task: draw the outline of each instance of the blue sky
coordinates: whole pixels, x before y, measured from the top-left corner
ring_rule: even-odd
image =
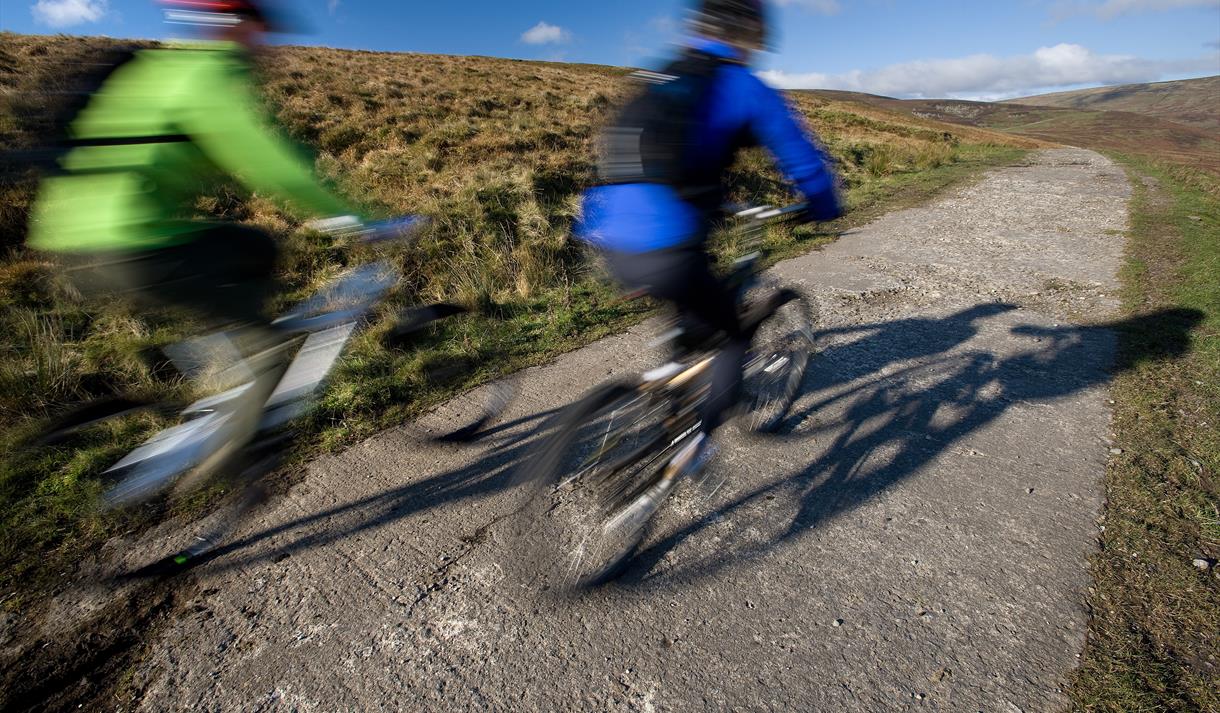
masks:
[[[779,33],[776,52],[760,57],[758,65],[768,80],[785,87],[829,87],[908,97],[998,98],[1069,88],[1220,74],[1220,0],[773,0]],[[395,0],[300,0],[292,4],[314,29],[310,35],[283,38],[288,42],[381,50],[483,55],[641,66],[653,64],[679,35],[686,3],[676,0],[618,0],[593,4],[568,0],[419,2]],[[132,37],[165,37],[174,34],[152,0],[0,0],[0,28],[22,32],[97,34]]]

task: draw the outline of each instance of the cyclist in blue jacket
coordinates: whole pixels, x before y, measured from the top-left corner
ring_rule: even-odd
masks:
[[[711,392],[702,415],[702,434],[675,456],[673,465],[686,475],[702,468],[714,452],[709,437],[738,399],[744,359],[751,338],[740,322],[734,295],[714,274],[705,245],[713,221],[720,215],[724,199],[723,178],[741,149],[761,145],[771,153],[782,173],[802,192],[808,204],[808,221],[831,220],[842,212],[831,166],[781,95],[758,79],[748,68],[754,54],[767,48],[768,26],[764,0],[702,0],[692,15],[691,34],[679,56],[663,70],[636,75],[650,85],[624,108],[602,137],[598,169],[601,184],[586,192],[578,236],[601,249],[615,278],[630,287],[639,288],[677,307],[690,347],[698,334],[722,333],[729,340],[713,367]]]

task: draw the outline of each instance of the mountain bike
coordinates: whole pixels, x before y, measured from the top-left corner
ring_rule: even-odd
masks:
[[[525,505],[515,514],[517,544],[528,577],[541,578],[545,586],[562,590],[603,584],[620,575],[647,534],[649,522],[676,485],[680,475],[670,459],[700,432],[700,409],[710,390],[710,371],[719,347],[714,341],[682,361],[645,374],[611,380],[595,388],[560,413],[548,434],[524,462],[520,476],[527,484]],[[760,272],[762,239],[767,227],[801,216],[806,207],[797,205],[786,208],[755,207],[735,213],[741,241],[755,251],[737,260],[727,279],[738,295],[743,323],[754,330],[750,351],[747,355],[738,418],[749,431],[766,434],[779,427],[797,397],[811,357],[817,353],[814,303],[792,287],[780,285]],[[671,331],[664,340],[679,336]]]
[[[271,323],[277,338],[266,350],[243,358],[227,333],[212,334],[168,348],[170,359],[188,377],[203,370],[205,364],[228,365],[216,379],[235,385],[185,406],[178,415],[179,423],[155,434],[100,475],[108,485],[101,497],[104,510],[138,505],[171,490],[173,495],[187,494],[223,472],[244,488],[238,500],[189,546],[155,567],[186,566],[216,546],[267,493],[258,480],[282,461],[286,444],[295,434],[293,426],[316,402],[352,339],[401,278],[393,261],[385,259],[354,267]],[[58,445],[104,423],[148,410],[170,417],[181,404],[146,402],[120,397],[91,402],[60,419],[36,445]],[[404,309],[385,339],[394,346],[401,346],[432,323],[469,311],[460,305],[438,303]],[[359,245],[372,246],[403,242],[413,237],[426,220],[410,216],[366,225],[344,234]],[[495,387],[478,417],[437,440],[456,442],[475,440],[507,407],[514,396],[511,380]]]

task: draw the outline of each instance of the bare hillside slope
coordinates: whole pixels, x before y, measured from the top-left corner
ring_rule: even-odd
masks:
[[[1009,100],[1004,103],[1092,110],[1131,112],[1211,131],[1220,131],[1220,75],[1196,79],[1104,87],[1026,97]]]
[[[919,119],[990,129],[1028,138],[1099,150],[1117,151],[1199,168],[1220,176],[1220,132],[1129,111],[1108,111],[1049,106],[942,99],[928,100],[904,100],[852,92],[818,90],[804,93],[826,100],[864,104],[895,112],[902,112]]]

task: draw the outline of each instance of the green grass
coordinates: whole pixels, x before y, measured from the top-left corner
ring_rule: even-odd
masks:
[[[1116,379],[1114,428],[1121,454],[1108,465],[1101,550],[1093,559],[1094,586],[1089,601],[1092,613],[1089,642],[1069,692],[1077,710],[1121,713],[1220,710],[1217,645],[1220,640],[1220,582],[1215,565],[1220,556],[1220,323],[1220,181],[1200,171],[1120,155],[1135,185],[1127,263],[1122,275],[1126,308],[1133,315],[1172,308],[1204,316],[1192,330],[1190,352],[1176,361],[1137,361],[1139,355],[1157,353],[1173,332],[1189,325],[1172,320],[1120,332],[1120,361],[1135,362]],[[1211,569],[1203,572],[1192,564],[1197,558],[1210,562]]]

